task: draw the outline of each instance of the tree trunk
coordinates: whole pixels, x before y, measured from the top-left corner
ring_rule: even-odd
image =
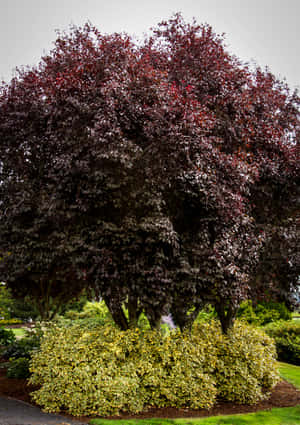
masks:
[[[136,328],[138,325],[138,320],[141,312],[138,308],[138,299],[134,296],[129,296],[128,299],[127,305],[129,321],[129,327],[132,328]]]
[[[174,321],[174,324],[179,327],[181,331],[191,328],[201,308],[201,304],[197,304],[196,306],[195,304],[195,310],[189,314],[188,315],[188,311],[190,310],[190,308],[183,310],[181,306],[181,309],[175,309],[177,308],[171,309],[171,311],[172,317]]]
[[[122,307],[121,303],[116,304],[115,302],[113,306],[110,302],[108,297],[103,297],[107,307],[109,310],[114,321],[118,327],[122,330],[128,330],[129,328],[129,324],[127,319],[122,308]]]
[[[220,305],[215,305],[215,308],[218,315],[218,317],[221,323],[222,330],[224,334],[228,334],[229,330],[233,327],[235,320],[237,309],[232,306],[228,306],[227,309],[224,304]]]
[[[161,320],[161,316],[159,313],[159,315],[152,312],[152,314],[148,312],[147,311],[147,316],[151,329],[158,329],[160,326]]]

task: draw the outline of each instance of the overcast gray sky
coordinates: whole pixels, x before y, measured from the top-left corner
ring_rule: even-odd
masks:
[[[101,32],[108,33],[124,31],[140,36],[163,19],[167,19],[175,12],[180,11],[189,22],[194,16],[198,23],[208,22],[217,33],[226,33],[226,40],[229,50],[244,61],[254,61],[262,67],[268,66],[275,75],[286,79],[291,88],[300,87],[300,19],[300,0],[140,0],[0,0],[0,79],[10,80],[16,66],[37,64],[42,54],[50,50],[56,37],[55,29],[66,30],[70,24],[82,25],[89,19]]]

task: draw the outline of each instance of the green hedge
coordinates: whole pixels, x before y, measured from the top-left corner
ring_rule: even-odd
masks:
[[[72,310],[68,310],[63,316],[67,319],[75,320],[82,319],[88,319],[93,318],[98,320],[101,324],[105,324],[112,320],[108,309],[104,301],[96,302],[91,302],[87,301],[84,305],[81,311]]]
[[[271,322],[275,322],[279,320],[288,320],[292,319],[292,313],[288,309],[284,303],[273,302],[269,302],[259,303],[254,307],[251,300],[247,300],[242,303],[237,313],[237,317],[246,321],[250,324],[260,326],[264,326]]]
[[[254,403],[264,398],[263,390],[272,388],[278,380],[275,357],[275,349],[271,339],[262,332],[239,322],[227,337],[222,334],[218,322],[207,324],[195,325],[191,333],[180,333],[177,329],[164,336],[160,332],[133,330],[123,332],[110,325],[88,330],[79,326],[63,328],[53,325],[46,330],[41,345],[40,351],[34,354],[31,363],[32,376],[30,382],[41,387],[33,395],[34,400],[50,412],[58,412],[63,409],[73,415],[99,415],[103,416],[117,414],[122,411],[139,412],[150,406],[162,407],[166,406],[200,408],[209,408],[213,406],[217,397],[242,403]]]
[[[14,318],[12,319],[4,319],[0,320],[0,326],[5,326],[10,325],[21,324],[23,323],[22,320]]]
[[[274,338],[276,346],[278,357],[279,360],[285,362],[293,364],[300,366],[300,321],[290,320],[292,321],[281,321],[269,324],[264,328],[268,335]]]

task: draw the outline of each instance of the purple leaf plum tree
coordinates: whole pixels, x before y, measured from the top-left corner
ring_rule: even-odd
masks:
[[[299,261],[291,248],[296,238],[297,194],[299,179],[299,97],[267,70],[251,69],[226,51],[223,38],[215,34],[209,25],[187,24],[179,13],[168,21],[160,23],[143,43],[136,44],[130,36],[122,34],[104,35],[89,24],[59,35],[52,50],[36,68],[20,70],[19,75],[8,84],[2,83],[0,95],[0,188],[1,279],[18,295],[30,293],[36,300],[56,297],[62,302],[89,286],[103,297],[116,323],[123,329],[136,325],[140,312],[145,313],[152,327],[157,326],[163,314],[171,312],[175,323],[182,328],[190,324],[201,306],[210,303],[215,307],[225,333],[232,325],[240,302],[247,297],[258,297],[266,292],[288,298],[297,281],[284,279],[282,273],[295,276]],[[282,272],[279,264],[286,257]]]

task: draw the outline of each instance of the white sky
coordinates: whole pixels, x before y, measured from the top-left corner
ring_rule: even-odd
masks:
[[[230,51],[244,61],[254,61],[262,67],[268,66],[275,75],[286,79],[291,88],[300,87],[300,0],[108,0],[0,0],[0,78],[9,81],[16,66],[27,65],[36,65],[42,54],[49,51],[56,36],[55,29],[66,30],[70,24],[82,25],[88,20],[104,33],[120,32],[124,31],[140,36],[162,20],[166,20],[175,12],[180,11],[188,22],[195,16],[198,23],[208,22],[218,34],[226,32],[226,42]]]

